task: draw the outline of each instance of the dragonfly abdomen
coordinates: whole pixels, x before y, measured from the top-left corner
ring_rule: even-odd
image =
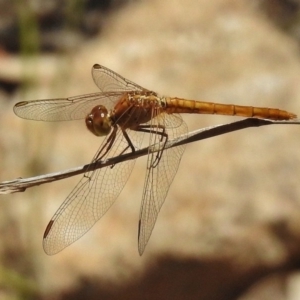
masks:
[[[282,110],[274,108],[268,108],[247,106],[243,106],[227,104],[223,104],[208,102],[199,101],[176,98],[172,98],[166,97],[166,113],[185,113],[204,114],[233,115],[245,117],[252,117],[269,119],[276,120],[286,120],[293,119],[297,117],[295,114]]]

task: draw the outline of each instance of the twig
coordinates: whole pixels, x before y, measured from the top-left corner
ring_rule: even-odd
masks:
[[[130,153],[111,158],[107,160],[93,163],[59,172],[42,175],[23,179],[19,178],[13,180],[0,183],[0,194],[8,194],[18,192],[22,192],[31,187],[67,178],[93,170],[116,164],[127,160],[134,159],[147,154],[150,151],[154,152],[161,149],[152,146],[144,148],[133,153]],[[274,124],[293,124],[300,125],[300,120],[282,121],[276,121],[264,119],[248,118],[243,120],[230,123],[205,128],[191,132],[186,135],[167,142],[164,148],[169,148],[205,139],[250,127],[256,127]]]

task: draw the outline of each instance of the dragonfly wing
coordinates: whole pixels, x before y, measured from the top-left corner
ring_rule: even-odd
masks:
[[[106,212],[111,206],[122,190],[133,168],[135,160],[131,160],[117,164],[112,167],[108,167],[86,172],[82,178],[54,215],[48,225],[44,234],[43,245],[45,252],[50,255],[56,254],[74,242],[86,233]],[[118,130],[114,145],[102,160],[119,155],[127,146],[127,142],[123,136],[121,130]],[[139,147],[141,143],[143,135],[130,131],[128,134],[132,142]],[[96,161],[100,154],[98,150],[92,162]],[[128,149],[123,153],[128,153],[132,151]],[[102,146],[106,141],[105,139]]]
[[[89,94],[66,98],[50,99],[27,101],[23,101],[16,104],[13,109],[15,114],[20,117],[26,119],[42,121],[62,121],[84,119],[91,111],[96,105],[101,105],[105,106],[108,110],[112,108],[114,104],[118,101],[122,94],[123,93],[117,92],[97,93]]]
[[[92,69],[92,75],[95,83],[101,91],[100,93],[95,93],[66,98],[50,99],[27,101],[21,101],[14,106],[14,111],[16,115],[22,118],[27,119],[43,121],[62,121],[84,119],[96,105],[103,105],[110,111],[124,93],[131,91],[149,91],[142,87],[126,79],[109,69],[99,65],[95,64]]]
[[[147,169],[143,194],[139,220],[138,244],[139,254],[142,255],[150,237],[156,221],[159,212],[164,202],[171,184],[176,174],[183,153],[186,145],[182,145],[164,150],[161,158],[158,164],[154,163],[157,159],[157,153],[149,153],[147,163]],[[164,125],[168,134],[168,141],[179,136],[187,133],[187,127],[185,123],[179,115],[169,115],[163,114],[153,119],[152,126],[156,124]],[[152,132],[150,135],[150,144],[163,143],[160,139],[159,135]]]
[[[111,70],[105,67],[98,64],[95,64],[92,68],[92,76],[97,87],[103,92],[108,92],[106,91],[114,92],[118,92],[123,91],[121,92],[140,91],[146,91],[148,90],[131,81],[125,78]]]

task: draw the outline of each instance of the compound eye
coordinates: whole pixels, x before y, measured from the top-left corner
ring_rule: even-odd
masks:
[[[99,136],[103,136],[108,135],[111,129],[111,121],[107,110],[104,106],[100,105],[98,105],[93,108],[90,114],[88,114],[85,120],[86,125],[89,131],[93,133],[94,135]]]

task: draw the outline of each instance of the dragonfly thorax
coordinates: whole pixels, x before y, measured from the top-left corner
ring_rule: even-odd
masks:
[[[104,136],[109,134],[112,126],[110,117],[107,108],[102,105],[98,105],[93,108],[90,114],[88,114],[85,120],[86,125],[89,131],[93,133],[94,135],[99,136]]]
[[[140,125],[148,122],[162,112],[162,110],[165,106],[165,101],[164,97],[159,97],[156,93],[148,91],[144,91],[139,93],[133,92],[124,93],[123,95],[116,104],[110,114],[110,118],[113,126],[116,124],[123,129],[128,129],[136,130]]]

